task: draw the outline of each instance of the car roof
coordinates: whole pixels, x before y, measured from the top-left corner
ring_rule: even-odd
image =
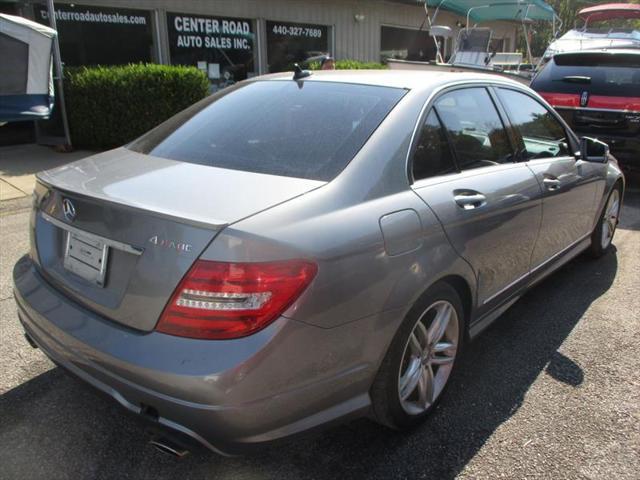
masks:
[[[490,83],[507,83],[524,88],[525,85],[501,75],[469,72],[425,71],[403,70],[320,70],[311,72],[311,76],[305,77],[303,81],[321,81],[347,83],[407,89],[429,89],[452,83],[479,81]],[[255,80],[291,80],[294,72],[283,72],[255,77]]]

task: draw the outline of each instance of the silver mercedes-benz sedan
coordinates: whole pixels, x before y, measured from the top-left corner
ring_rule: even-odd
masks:
[[[531,286],[583,251],[601,257],[611,244],[622,201],[624,179],[607,146],[591,138],[578,139],[544,100],[528,88],[496,75],[394,71],[335,71],[264,76],[242,82],[201,101],[126,146],[39,174],[31,220],[31,250],[14,266],[15,298],[27,339],[57,363],[170,434],[156,444],[171,451],[187,436],[215,451],[232,454],[339,420],[367,415],[392,428],[403,429],[421,422],[440,400],[465,345],[510,306]]]

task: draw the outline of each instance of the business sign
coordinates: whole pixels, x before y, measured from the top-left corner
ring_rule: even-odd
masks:
[[[267,21],[267,59],[269,72],[274,72],[292,70],[294,62],[304,64],[310,60],[329,53],[329,27],[321,25],[307,24],[273,21]]]
[[[167,19],[170,55],[172,64],[192,65],[204,71],[214,86],[223,87],[244,79],[255,74],[254,56],[255,34],[252,20],[246,19],[214,17],[198,15],[189,15],[174,13],[167,13]]]
[[[55,14],[63,63],[68,66],[91,65],[113,65],[153,61],[153,50],[151,12],[142,10],[90,6],[75,4],[55,4]],[[35,20],[49,26],[49,14],[45,4],[34,5]]]
[[[55,16],[57,23],[73,22],[105,24],[138,25],[144,26],[149,24],[149,13],[132,10],[106,8],[100,7],[98,8],[72,4],[68,6],[63,6],[57,5],[55,11]],[[48,21],[49,17],[48,11],[46,7],[41,5],[38,12],[41,18]]]

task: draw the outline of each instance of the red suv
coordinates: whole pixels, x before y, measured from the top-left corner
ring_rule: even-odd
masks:
[[[628,170],[640,170],[640,50],[618,49],[614,50],[583,51],[556,54],[541,70],[532,81],[531,87],[546,99],[563,117],[576,133],[586,136],[595,137],[609,144],[611,151],[618,160],[621,166]]]

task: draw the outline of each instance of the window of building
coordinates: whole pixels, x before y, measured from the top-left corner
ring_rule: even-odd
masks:
[[[435,112],[432,110],[427,117],[423,125],[421,133],[413,155],[413,163],[412,167],[414,180],[417,180],[450,173],[455,172],[456,168],[451,154],[451,150],[447,141],[445,133]]]
[[[543,105],[531,97],[522,93],[507,89],[497,89],[499,98],[507,111],[511,122],[520,134],[523,143],[520,149],[520,158],[524,160],[563,156],[570,155],[566,138],[566,132],[562,125]]]
[[[442,95],[436,102],[435,107],[453,145],[458,165],[461,170],[465,170],[498,164],[513,161],[513,152],[503,125],[498,113],[486,89],[482,88],[465,88]]]
[[[66,66],[97,65],[119,65],[133,63],[157,61],[154,57],[151,13],[147,11],[131,9],[56,3],[55,13],[62,60]],[[35,20],[49,26],[48,10],[45,4],[34,5]]]
[[[330,28],[326,26],[310,24],[306,24],[272,21],[266,21],[266,27],[268,72],[276,72],[292,70],[294,63],[306,64],[330,53],[329,36]]]
[[[389,58],[394,59],[421,61],[436,60],[436,49],[434,38],[430,36],[428,31],[404,28],[385,26],[381,26],[381,58],[383,61]],[[444,39],[441,37],[436,37],[441,50],[444,56]]]
[[[167,13],[167,20],[170,60],[172,64],[194,66],[204,71],[207,75],[215,91],[257,74],[257,68],[255,60],[255,33],[253,21],[249,19],[226,18],[197,15],[190,15],[175,13]]]

